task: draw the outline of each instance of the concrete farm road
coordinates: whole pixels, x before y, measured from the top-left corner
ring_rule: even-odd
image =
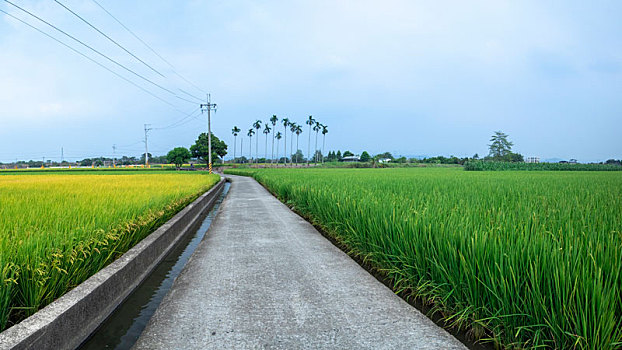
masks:
[[[208,232],[154,315],[136,344],[134,349],[455,349],[467,349],[464,345],[396,295],[325,238],[311,225],[280,202],[252,178],[233,177],[229,193]]]

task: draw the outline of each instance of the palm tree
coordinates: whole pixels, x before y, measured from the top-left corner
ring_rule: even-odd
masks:
[[[292,122],[291,124],[290,122],[290,153],[296,154],[293,151],[293,135],[296,129],[297,125],[297,124]],[[290,162],[290,164],[293,164],[293,157],[291,157]]]
[[[249,137],[249,163],[252,158],[252,137],[255,133],[255,131],[251,128],[249,130],[247,134]]]
[[[284,127],[284,146],[285,160],[285,164],[287,161],[286,142],[287,131],[286,129],[290,122],[288,118],[283,118],[281,121]]]
[[[317,132],[316,133],[315,143],[315,147],[314,160],[317,165],[318,158],[317,151],[318,151],[317,144],[318,131],[322,128],[322,124],[318,123],[320,122],[315,122],[317,123],[313,126],[313,131]]]
[[[277,140],[277,168],[278,166],[279,150],[278,151],[281,137],[282,139],[282,134],[279,132],[277,132],[275,136],[275,137]]]
[[[234,126],[232,130],[232,134],[234,135],[234,151],[233,162],[235,162],[236,149],[237,143],[237,138],[238,134],[241,130],[236,126]]]
[[[308,149],[307,164],[307,166],[309,162],[311,157],[310,152],[310,145],[311,129],[312,125],[316,122],[315,121],[311,115],[310,115],[308,119],[305,123],[308,125],[309,125],[309,132]]]
[[[303,132],[302,128],[299,124],[298,126],[297,124],[295,132],[297,137],[296,139],[297,145],[297,151],[298,149],[299,135]],[[298,157],[296,157],[296,165],[298,165]]]
[[[323,124],[322,129],[323,140],[322,147],[322,163],[324,163],[324,156],[325,140],[325,136],[328,132],[327,126]]]
[[[270,128],[268,124],[265,124],[265,129],[264,127],[263,133],[264,133],[266,137],[265,142],[265,157],[267,160],[267,139],[268,135],[272,129]]]
[[[270,121],[272,124],[273,125],[272,130],[272,150],[271,161],[273,164],[274,160],[274,140],[275,134],[274,134],[276,129],[275,127],[278,121],[278,119],[276,115],[273,115],[270,119]]]
[[[251,125],[257,130],[257,134],[258,133],[261,126],[262,121],[261,120],[257,120]],[[256,140],[256,156],[255,160],[257,163],[258,159],[258,137]]]

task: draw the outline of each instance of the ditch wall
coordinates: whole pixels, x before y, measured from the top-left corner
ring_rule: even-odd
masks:
[[[222,191],[226,180],[222,176],[220,182],[193,202],[115,261],[63,296],[23,321],[0,333],[0,349],[74,349],[84,342],[97,328],[153,270],[176,244],[187,234],[193,231],[200,222],[203,214],[211,208]]]

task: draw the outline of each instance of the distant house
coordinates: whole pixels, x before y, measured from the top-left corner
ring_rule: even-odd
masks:
[[[358,162],[360,161],[360,157],[357,155],[353,155],[355,156],[350,156],[342,157],[340,161],[343,162]]]
[[[577,159],[570,159],[568,163],[572,164],[576,164],[578,163]]]
[[[527,163],[540,163],[540,158],[538,157],[527,157],[525,161]]]

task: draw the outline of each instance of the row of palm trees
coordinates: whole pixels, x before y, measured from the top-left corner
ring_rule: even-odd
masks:
[[[295,154],[298,150],[299,141],[299,137],[303,130],[303,126],[284,118],[280,119],[274,114],[267,123],[257,119],[247,133],[249,140],[249,159],[252,159],[252,138],[256,133],[255,161],[258,161],[259,141],[259,133],[263,123],[263,129],[261,132],[265,134],[265,158],[268,159],[268,135],[272,134],[272,140],[271,163],[275,163],[274,151],[275,139],[276,141],[276,162],[279,163],[279,148],[280,140],[284,138],[284,163],[288,162],[287,151],[287,133],[290,132],[290,151]],[[315,130],[315,148],[314,159],[315,163],[323,161],[323,157],[326,134],[329,132],[327,126],[320,123],[311,116],[304,122],[309,126],[308,151],[307,165],[310,161],[311,155],[310,149],[311,145],[311,132]],[[234,160],[236,157],[237,137],[242,130],[234,125],[232,132],[234,139]],[[323,136],[321,152],[318,152],[318,136],[320,132]],[[278,123],[283,124],[283,133],[276,131]],[[293,135],[296,134],[296,152],[293,151]],[[244,138],[242,136],[241,141],[241,153],[243,153],[243,142]],[[290,164],[294,163],[294,155],[290,159]],[[298,163],[297,155],[295,162]]]

